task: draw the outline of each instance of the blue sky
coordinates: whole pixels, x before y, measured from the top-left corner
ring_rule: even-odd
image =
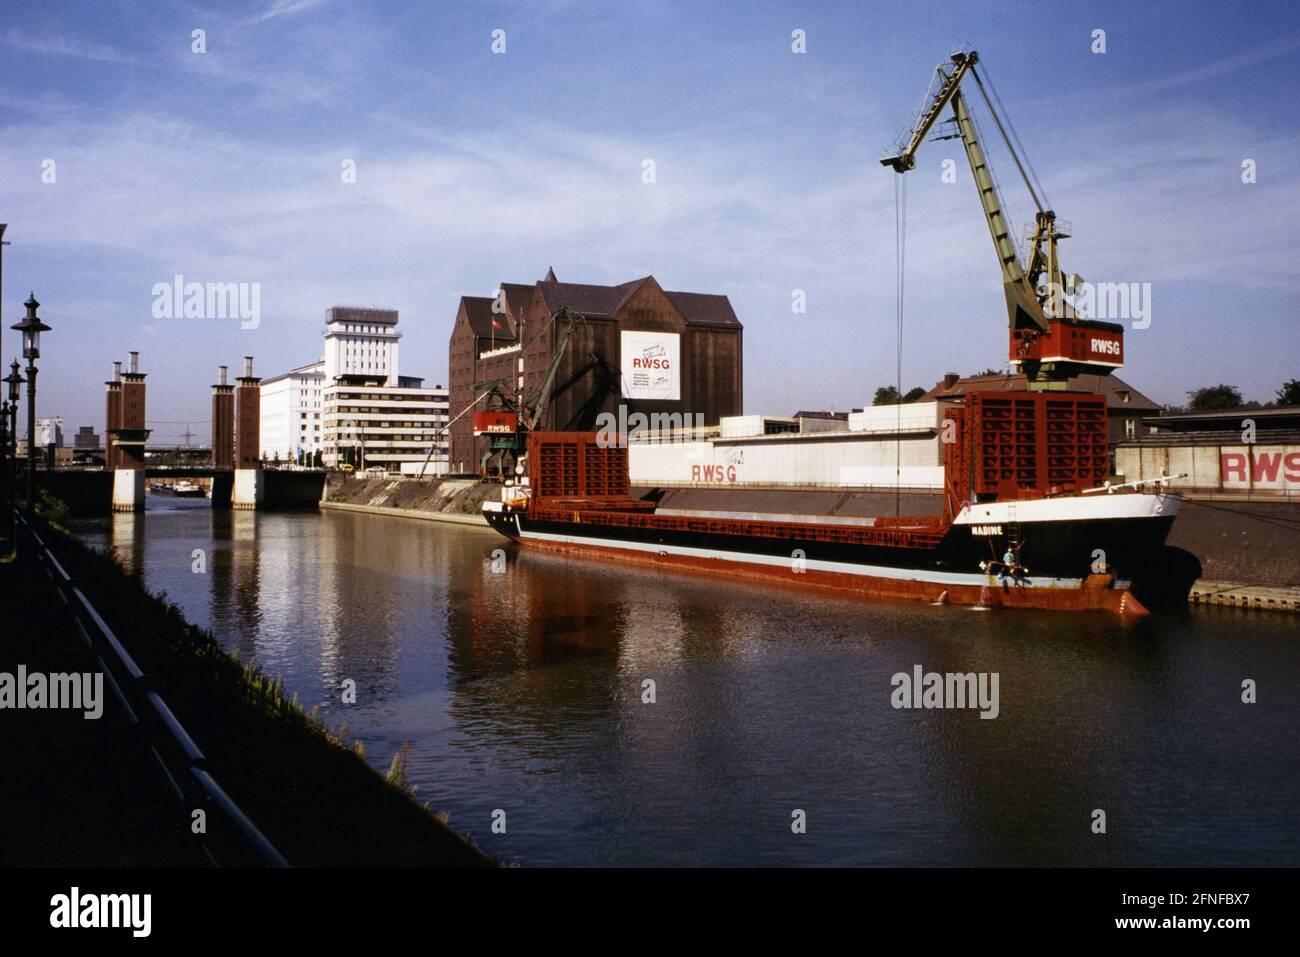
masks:
[[[1075,225],[1063,261],[1089,280],[1152,283],[1152,326],[1129,332],[1126,380],[1160,401],[1179,402],[1190,387],[1225,380],[1260,400],[1300,372],[1300,82],[1300,9],[1290,3],[1051,4],[1033,3],[351,3],[344,0],[251,0],[209,5],[160,2],[3,3],[0,44],[7,71],[0,97],[0,221],[6,221],[3,325],[15,323],[32,288],[50,325],[42,363],[40,412],[102,429],[102,384],[114,360],[137,348],[150,378],[150,417],[160,441],[175,440],[188,424],[206,441],[209,389],[218,365],[251,353],[266,376],[318,357],[324,309],[341,302],[399,308],[403,372],[446,384],[447,340],[460,294],[490,295],[499,281],[532,282],[552,266],[564,281],[618,282],[651,273],[667,288],[728,294],[745,327],[745,410],[785,415],[797,408],[861,406],[894,375],[894,176],[876,162],[903,127],[937,62],[964,43],[978,49],[1059,215]],[[1005,318],[998,267],[957,142],[927,143],[909,180],[904,387],[1005,363]],[[179,273],[194,281],[261,283],[261,322],[152,318],[152,286]],[[1007,156],[991,152],[1015,224],[1032,213]],[[958,182],[941,183],[941,162],[958,159]],[[807,314],[791,313],[793,289],[807,291]],[[793,29],[807,31],[807,53],[791,53]],[[192,30],[206,30],[206,54],[191,53]],[[1241,183],[1242,160],[1256,161],[1257,183]],[[1093,29],[1106,30],[1106,53],[1091,53]],[[506,53],[491,53],[492,30],[505,29]],[[17,334],[4,329],[4,364],[13,357]],[[656,161],[656,183],[642,183],[642,160]],[[342,183],[341,163],[356,161],[356,183]],[[44,160],[55,159],[56,182],[41,182]]]

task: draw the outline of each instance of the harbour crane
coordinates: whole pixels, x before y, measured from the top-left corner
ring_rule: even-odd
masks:
[[[901,175],[914,168],[921,143],[933,132],[944,109],[951,104],[956,132],[936,131],[935,139],[961,139],[1000,264],[1009,318],[1009,358],[1012,366],[1025,374],[1029,389],[1036,391],[1066,391],[1070,377],[1084,373],[1107,375],[1123,365],[1123,327],[1118,324],[1080,317],[1065,297],[1074,294],[1081,282],[1080,277],[1062,273],[1058,252],[1058,240],[1068,238],[1070,230],[1046,204],[1044,192],[1034,184],[1013,142],[1014,132],[1002,111],[995,107],[977,65],[980,61],[976,50],[953,53],[948,61],[938,65],[913,126],[897,153],[879,161]],[[1022,262],[1006,220],[1002,201],[961,86],[966,77],[972,77],[1035,204],[1036,214],[1026,262]]]
[[[539,386],[532,396],[525,399],[519,391],[511,393],[507,379],[498,379],[475,384],[475,390],[486,389],[475,401],[475,406],[484,399],[508,415],[513,421],[513,428],[492,434],[481,463],[483,474],[488,474],[488,464],[494,457],[498,459],[498,476],[505,472],[505,458],[516,464],[527,449],[527,432],[540,429],[548,411],[559,368],[568,351],[569,343],[577,326],[586,324],[586,317],[562,305],[551,315],[548,326],[552,323],[563,323],[550,361]],[[521,378],[516,389],[523,384]]]

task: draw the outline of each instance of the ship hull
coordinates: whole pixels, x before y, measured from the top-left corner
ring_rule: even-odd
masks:
[[[776,537],[745,534],[745,523],[714,522],[708,531],[695,531],[670,518],[647,516],[614,525],[598,514],[572,513],[562,520],[552,512],[534,515],[525,510],[484,511],[488,522],[501,533],[528,547],[805,586],[819,586],[879,597],[989,606],[1144,614],[1146,610],[1131,592],[1131,581],[1156,561],[1175,516],[1177,503],[1168,496],[1140,496],[1160,502],[1139,502],[1133,495],[1123,502],[1024,503],[1017,514],[1001,506],[979,506],[964,511],[932,545],[914,547],[825,540],[825,536],[798,524],[788,525],[788,534]],[[1022,571],[1006,575],[997,561],[1014,535],[1019,539]]]

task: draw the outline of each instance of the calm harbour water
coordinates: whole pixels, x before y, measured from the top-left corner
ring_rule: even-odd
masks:
[[[1300,865],[1300,620],[1288,615],[1207,609],[1126,624],[1110,617],[1001,612],[892,603],[522,551],[488,530],[352,514],[213,512],[207,502],[151,498],[147,513],[79,523],[78,530],[90,544],[107,545],[229,649],[258,662],[334,726],[347,725],[380,770],[408,740],[419,798],[505,861],[538,865]],[[976,711],[894,710],[891,676],[920,664],[926,671],[999,673],[1000,716],[982,721]],[[1242,679],[1257,680],[1259,704],[1241,704]],[[340,683],[356,680],[358,703],[340,704]],[[1105,810],[1107,834],[1091,833],[1092,812]],[[806,812],[807,833],[791,833],[794,809]],[[506,834],[490,832],[495,809],[506,811]],[[207,573],[192,572],[193,549],[206,551]],[[642,703],[643,680],[655,681],[655,704]],[[493,572],[492,550],[505,550],[504,572]]]

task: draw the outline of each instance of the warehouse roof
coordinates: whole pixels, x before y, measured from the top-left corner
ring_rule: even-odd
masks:
[[[564,306],[588,316],[612,317],[630,293],[630,288],[640,283],[627,283],[617,286],[609,286],[543,281],[539,283],[547,308],[553,312]]]
[[[1106,395],[1109,409],[1123,409],[1141,412],[1159,412],[1162,406],[1144,395],[1115,375],[1104,376],[1085,374],[1072,377],[1068,380],[1069,391]],[[958,378],[949,374],[917,401],[930,401],[957,398],[971,391],[996,391],[1019,392],[1027,391],[1027,378],[1021,373],[1004,373]]]
[[[517,328],[516,323],[522,319],[532,297],[534,286],[526,284],[502,283],[500,287],[503,294],[507,318],[510,323],[510,330],[513,335]]]
[[[533,285],[506,283],[500,285],[506,308],[504,313],[494,312],[492,297],[462,296],[461,303],[474,336],[510,341],[517,338],[517,323],[522,318],[535,289],[540,290],[547,310],[553,313],[564,306],[587,317],[612,319],[617,316],[634,295],[648,282],[656,282],[651,275],[616,285],[604,285],[558,282],[553,269],[548,269],[546,278]],[[727,296],[664,290],[664,294],[682,315],[689,325],[742,328]]]
[[[1255,421],[1258,429],[1262,430],[1300,429],[1300,407],[1292,406],[1178,413],[1142,420],[1147,424],[1164,431],[1189,432],[1208,432],[1225,428],[1239,432],[1241,420],[1248,418]]]
[[[697,324],[737,327],[741,325],[726,295],[722,295],[669,291],[664,292],[684,315],[688,323]]]
[[[515,338],[513,323],[508,315],[493,312],[494,298],[488,297],[461,296],[461,307],[465,312],[471,330],[477,337],[510,340]]]
[[[1244,446],[1241,429],[1224,430],[1190,431],[1154,431],[1146,435],[1125,439],[1117,444],[1124,447],[1218,446]],[[1300,429],[1286,428],[1271,430],[1259,429],[1255,444],[1275,446],[1300,444]]]
[[[648,276],[613,286],[567,283],[552,280],[554,273],[550,271],[547,279],[539,283],[547,308],[553,312],[564,305],[584,315],[613,318],[646,282],[653,281],[653,276]],[[682,314],[688,324],[741,327],[726,295],[706,294],[664,290],[664,294]]]

